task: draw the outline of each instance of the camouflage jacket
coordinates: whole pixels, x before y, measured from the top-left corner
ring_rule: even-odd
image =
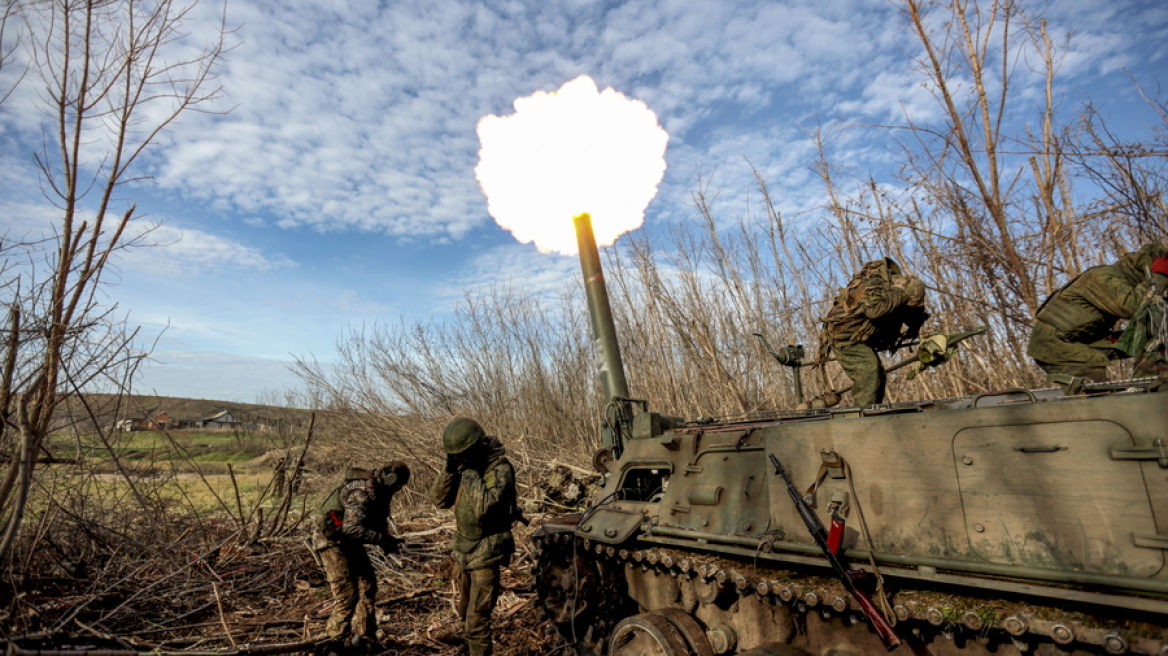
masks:
[[[1054,328],[1059,340],[1087,344],[1107,338],[1118,320],[1131,318],[1146,298],[1149,283],[1139,260],[1144,258],[1141,252],[1126,254],[1118,263],[1089,268],[1050,296],[1037,312],[1037,320]],[[1032,357],[1044,360],[1041,354],[1031,353]]]
[[[823,329],[821,335],[821,351],[831,344],[842,346],[864,343],[877,350],[894,350],[900,339],[914,339],[928,316],[923,307],[913,307],[905,304],[906,296],[905,291],[892,285],[892,274],[884,260],[867,263],[864,268],[852,278],[847,287],[841,290],[828,314],[823,319]]]
[[[377,544],[389,533],[392,520],[390,509],[393,495],[392,489],[376,480],[371,473],[363,469],[351,468],[346,473],[344,482],[330,495],[320,507],[317,546],[325,546],[329,543],[345,545],[366,544]],[[322,544],[321,539],[328,541]]]
[[[488,452],[483,462],[461,468],[457,473],[441,472],[431,490],[432,501],[441,509],[454,508],[456,531],[453,548],[454,561],[465,570],[473,570],[506,563],[515,549],[511,526],[516,517],[517,499],[514,470],[497,438],[491,437]]]

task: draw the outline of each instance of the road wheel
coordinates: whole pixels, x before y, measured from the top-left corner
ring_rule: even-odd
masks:
[[[695,618],[679,609],[669,608],[655,611],[664,616],[679,629],[691,652],[696,656],[715,656],[714,649],[703,628]]]
[[[690,648],[683,631],[676,624],[663,614],[654,612],[648,612],[625,618],[617,624],[612,636],[607,656],[696,656]]]

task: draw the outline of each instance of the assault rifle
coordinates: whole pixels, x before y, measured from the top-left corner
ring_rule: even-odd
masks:
[[[786,485],[788,492],[809,532],[835,571],[837,577],[859,605],[873,626],[889,652],[900,645],[901,641],[887,619],[874,605],[867,595],[857,587],[851,571],[847,567],[843,559],[830,548],[827,541],[828,534],[818,517],[798,491],[776,456],[772,453],[767,455],[775,469],[775,473],[781,477]]]

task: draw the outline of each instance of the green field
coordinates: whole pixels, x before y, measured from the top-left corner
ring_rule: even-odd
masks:
[[[106,436],[88,435],[53,439],[49,444],[50,451],[58,458],[83,459],[90,462],[106,460],[116,457],[135,462],[181,461],[232,463],[246,462],[280,447],[271,437],[227,432],[199,432],[177,431],[169,433],[140,431],[136,432],[114,433]]]
[[[41,466],[38,474],[49,488],[65,486],[73,493],[88,497],[90,505],[114,507],[144,495],[168,505],[180,505],[199,513],[248,515],[257,507],[272,507],[279,503],[279,493],[271,485],[274,474],[273,462],[284,451],[271,436],[245,434],[228,431],[175,431],[169,433],[141,431],[102,435],[59,436],[48,443],[55,461]]]

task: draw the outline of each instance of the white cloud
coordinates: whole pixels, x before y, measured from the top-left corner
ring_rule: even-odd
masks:
[[[15,241],[39,240],[45,237],[49,227],[61,220],[62,212],[48,203],[9,198],[0,201],[0,232],[6,245],[10,245]],[[4,178],[9,176],[1,174]]]
[[[159,170],[160,183],[199,198],[225,199],[245,213],[272,213],[283,227],[314,225],[326,230],[347,227],[398,235],[459,236],[487,221],[484,202],[473,180],[477,146],[473,125],[484,114],[506,112],[513,98],[541,89],[553,89],[579,73],[592,73],[600,83],[646,101],[680,141],[709,138],[691,131],[729,106],[748,116],[791,99],[773,97],[774,83],[796,81],[817,93],[832,87],[825,81],[839,70],[853,70],[876,45],[860,36],[887,22],[888,10],[869,11],[862,2],[824,11],[814,3],[704,3],[634,0],[612,8],[602,3],[517,3],[488,5],[453,1],[384,3],[321,15],[322,9],[257,0],[230,7],[245,21],[222,80],[237,108],[230,115],[193,117],[178,130]],[[839,49],[841,37],[856,45]]]
[[[918,124],[924,124],[940,118],[940,106],[930,87],[923,85],[919,75],[906,69],[881,71],[865,86],[857,100],[840,102],[837,107],[841,114],[866,118],[875,122],[897,125],[905,125],[906,119]],[[963,94],[971,89],[971,85],[953,76],[951,89]]]
[[[120,261],[124,269],[155,275],[170,277],[190,276],[212,270],[245,270],[264,271],[295,266],[293,262],[284,258],[269,258],[258,249],[198,229],[181,228],[166,224],[150,226],[140,224],[131,229],[137,230],[141,245],[126,250]]]
[[[487,4],[460,0],[408,0],[390,3],[241,0],[227,4],[228,26],[241,26],[229,39],[240,43],[224,60],[220,81],[229,95],[213,108],[236,107],[229,115],[186,113],[150,161],[163,187],[250,216],[243,221],[287,228],[349,229],[439,240],[457,239],[489,221],[473,175],[478,146],[473,127],[482,115],[506,113],[515,97],[554,88],[581,73],[649,104],[672,136],[666,187],[686,179],[694,158],[718,167],[746,137],[767,139],[770,153],[789,145],[790,130],[766,131],[759,122],[785,120],[784,129],[824,120],[879,122],[902,119],[904,110],[920,121],[935,117],[935,102],[910,72],[903,53],[917,51],[895,6],[861,0],[697,3],[686,0],[630,0],[622,3],[517,1]],[[1131,18],[1138,15],[1148,31],[1164,31],[1168,12],[1149,3],[1072,0],[1045,7],[1055,34],[1066,24],[1083,27],[1063,67],[1066,76],[1098,75],[1130,63]],[[211,39],[221,5],[204,1],[197,7],[184,53]],[[5,129],[29,130],[32,85],[24,85],[0,124]]]
[[[574,292],[573,286],[582,286],[579,258],[575,256],[539,253],[533,245],[517,243],[487,250],[474,256],[458,271],[455,278],[439,289],[438,296],[448,302],[447,311],[467,295],[489,294],[492,290],[504,287],[552,302]]]

